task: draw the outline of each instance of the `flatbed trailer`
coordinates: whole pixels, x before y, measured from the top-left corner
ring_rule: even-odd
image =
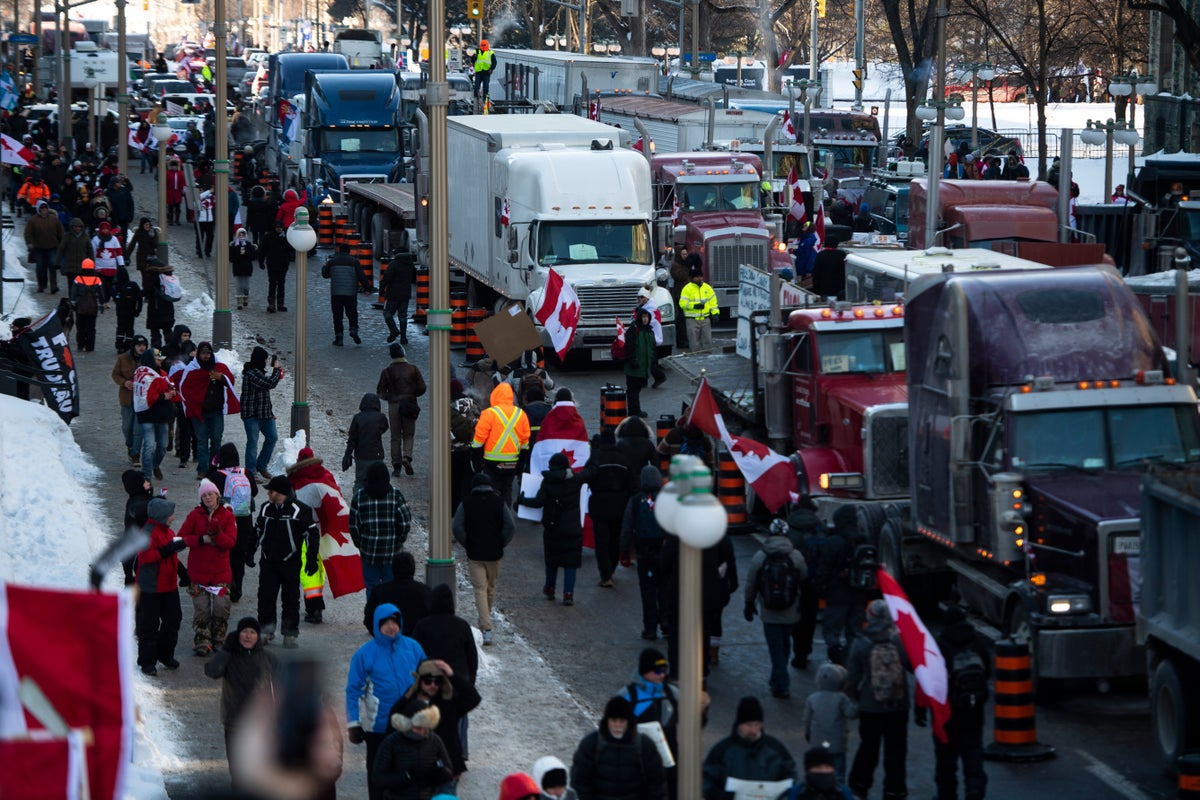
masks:
[[[685,378],[687,383],[680,385],[681,403],[691,403],[702,375],[706,379],[723,413],[731,412],[744,424],[753,424],[756,419],[754,374],[747,359],[735,353],[722,353],[702,354],[682,353],[668,358],[663,361]]]
[[[393,237],[398,238],[398,231],[410,230],[409,242],[425,241],[425,236],[419,236],[415,188],[413,184],[387,184],[351,182],[346,185],[347,197],[341,208],[364,239],[371,243],[373,258],[377,261],[388,254],[398,243]]]

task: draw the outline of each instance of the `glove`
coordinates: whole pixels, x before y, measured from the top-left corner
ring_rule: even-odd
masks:
[[[348,728],[348,738],[351,744],[357,745],[362,744],[365,740],[365,734],[363,728],[359,725],[353,725]]]
[[[191,586],[190,575],[184,565],[181,562],[178,567],[178,575],[179,585],[182,587],[187,588]]]
[[[306,563],[304,571],[306,575],[310,577],[316,574],[319,568],[319,561],[312,559]]]
[[[744,617],[747,622],[751,622],[755,619],[756,610],[753,605],[746,605],[744,608]]]
[[[236,648],[240,646],[239,635],[237,632],[230,632],[227,635],[222,645],[221,649],[231,654],[236,652]]]
[[[349,470],[353,462],[352,456],[350,454],[346,454],[343,458],[341,464],[343,472]]]
[[[622,567],[629,568],[633,566],[631,554],[627,552],[620,554],[619,562]]]
[[[159,548],[160,557],[166,558],[186,548],[186,543],[181,539],[177,539]]]
[[[253,551],[252,551],[246,555],[245,560],[245,566],[251,568],[255,567],[255,563],[254,558]]]
[[[927,726],[927,710],[923,708],[919,708],[915,710],[914,717],[914,721],[917,726],[923,728]]]

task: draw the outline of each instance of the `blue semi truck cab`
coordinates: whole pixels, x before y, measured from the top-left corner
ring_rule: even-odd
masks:
[[[312,197],[319,197],[322,188],[336,204],[343,201],[346,183],[351,181],[383,183],[400,181],[404,173],[404,141],[400,122],[401,94],[393,75],[390,71],[349,70],[328,72],[311,71],[306,73],[302,133],[296,138],[301,146],[300,177]]]

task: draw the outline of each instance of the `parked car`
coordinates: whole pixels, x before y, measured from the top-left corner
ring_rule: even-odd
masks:
[[[1019,139],[1009,137],[985,128],[978,128],[979,153],[984,157],[1013,155],[1023,158],[1023,147]],[[963,140],[969,145],[972,139],[972,129],[970,125],[955,123],[946,126],[944,135],[956,149]],[[901,141],[906,134],[902,131],[891,138],[893,151],[899,150]],[[923,145],[928,138],[930,132],[927,128],[922,140]]]
[[[192,116],[175,116],[167,118],[167,123],[178,136],[176,143],[172,146],[171,151],[183,160],[188,160],[188,154],[184,142],[184,133],[187,129],[189,122],[195,122],[203,140],[204,121],[202,117]]]

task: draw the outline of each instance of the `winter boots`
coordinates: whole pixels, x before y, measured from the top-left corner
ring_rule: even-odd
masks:
[[[236,295],[235,298],[237,305],[237,309],[240,310],[248,307],[248,295]]]

